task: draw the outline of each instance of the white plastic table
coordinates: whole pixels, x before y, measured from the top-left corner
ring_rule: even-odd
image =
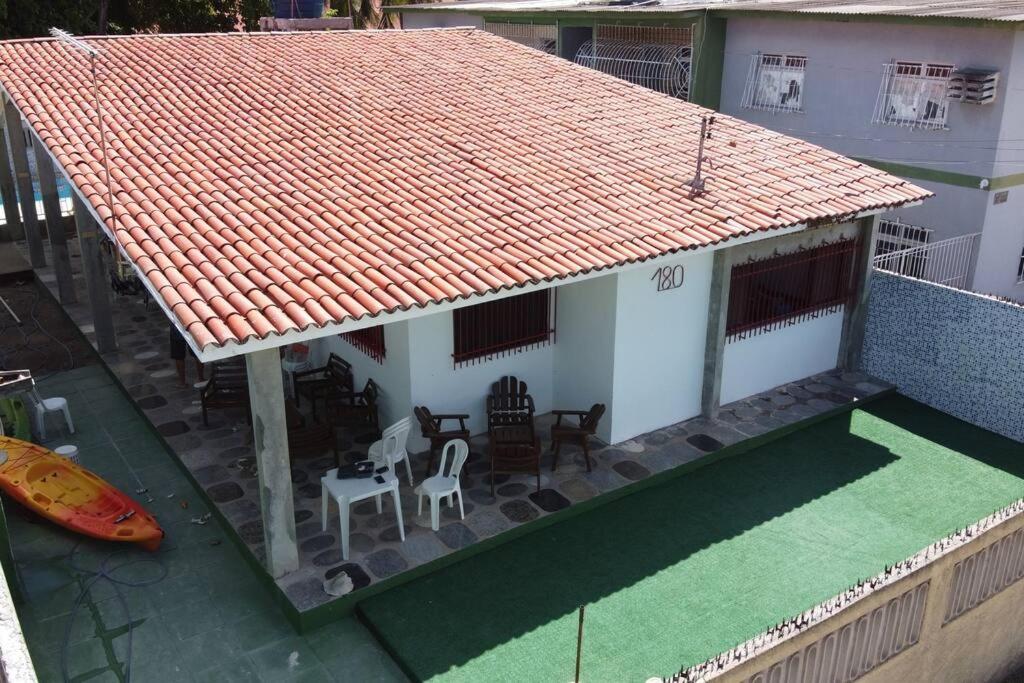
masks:
[[[349,560],[350,504],[376,496],[377,513],[382,514],[381,495],[390,492],[393,498],[400,537],[404,543],[405,537],[399,490],[399,482],[392,467],[383,475],[384,483],[380,484],[372,477],[364,478],[336,479],[337,469],[331,469],[321,478],[322,490],[322,530],[327,531],[328,497],[333,498],[338,505],[340,519],[342,559]]]

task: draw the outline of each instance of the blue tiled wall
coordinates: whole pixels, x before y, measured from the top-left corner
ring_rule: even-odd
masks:
[[[1024,441],[1024,307],[996,301],[973,294],[876,271],[872,280],[864,354],[864,371],[896,385],[901,393],[954,416],[1019,441]]]

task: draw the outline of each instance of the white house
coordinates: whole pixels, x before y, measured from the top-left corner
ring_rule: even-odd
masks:
[[[96,229],[101,228],[202,361],[246,357],[268,570],[278,577],[298,566],[280,351],[291,344],[314,342],[319,359],[334,351],[354,365],[359,383],[371,377],[381,387],[384,422],[407,416],[414,405],[470,414],[472,432],[484,430],[483,397],[497,378],[511,373],[526,381],[540,411],[607,404],[601,437],[614,442],[718,408],[720,404],[839,365],[855,365],[863,329],[867,278],[878,213],[921,202],[929,193],[897,177],[810,144],[472,29],[233,35],[105,37],[88,41],[103,71],[102,115],[97,126],[93,71],[75,43],[47,40],[0,43],[0,79],[9,121],[26,120],[38,152],[48,153],[73,188],[84,268],[99,348],[116,346]],[[53,249],[58,280],[68,276],[67,250]],[[15,167],[23,168],[26,147],[14,145]]]

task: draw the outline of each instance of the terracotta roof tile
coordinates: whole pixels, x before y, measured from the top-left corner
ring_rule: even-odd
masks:
[[[692,177],[702,109],[475,30],[450,30],[89,38],[101,54],[97,61],[117,222],[111,221],[88,65],[83,56],[50,39],[0,43],[0,83],[134,262],[200,348],[225,345],[577,274],[803,222],[847,219],[858,212],[893,207],[930,196],[912,184],[810,144],[720,114],[706,149],[707,191],[695,197],[686,183]]]

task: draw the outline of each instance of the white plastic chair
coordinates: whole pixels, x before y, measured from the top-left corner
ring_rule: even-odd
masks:
[[[460,486],[459,475],[469,455],[469,446],[463,439],[453,439],[444,445],[437,474],[424,480],[414,491],[418,496],[417,515],[422,514],[422,504],[424,495],[430,498],[431,514],[431,524],[434,531],[439,529],[440,498],[447,498],[448,506],[452,506],[452,498],[457,494],[459,503],[460,517],[464,519],[463,497]],[[450,465],[446,472],[447,461],[450,451],[454,451]]]
[[[33,388],[27,395],[35,410],[35,420],[38,433],[41,441],[46,439],[45,420],[46,413],[57,412],[62,412],[69,431],[72,435],[75,431],[69,409],[67,400],[62,397],[43,398],[39,395],[37,390]]]
[[[390,467],[396,467],[399,461],[404,460],[410,487],[414,485],[413,477],[407,451],[407,441],[412,425],[411,417],[407,417],[384,429],[382,439],[371,444],[368,453],[369,460],[379,463],[390,463]]]

